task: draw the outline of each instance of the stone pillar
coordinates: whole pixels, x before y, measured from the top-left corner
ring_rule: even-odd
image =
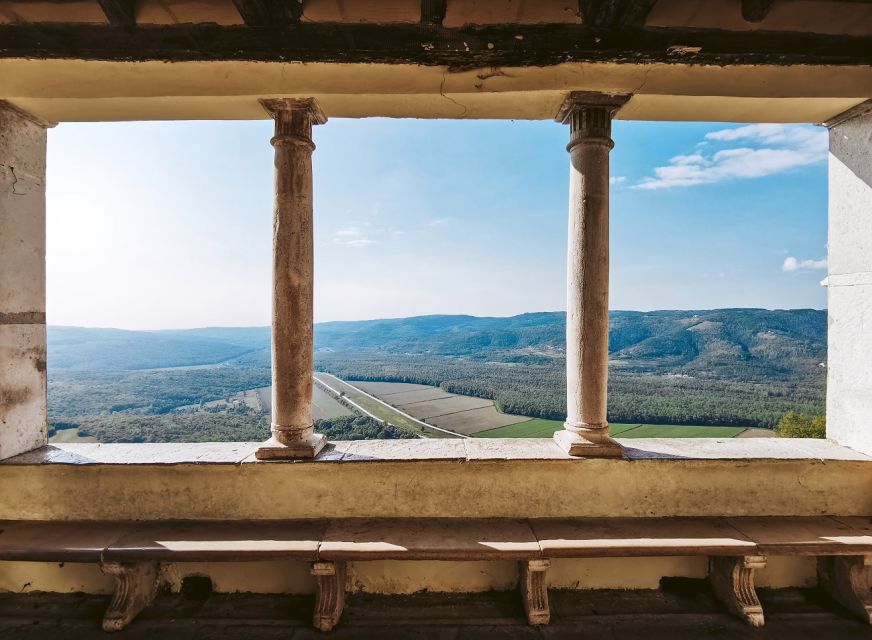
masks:
[[[567,270],[567,313],[566,336],[567,414],[564,429],[554,434],[556,443],[571,455],[594,457],[618,457],[622,455],[622,447],[610,437],[607,420],[609,251],[609,153],[614,144],[611,138],[611,121],[616,111],[627,101],[628,97],[572,92],[559,112],[557,120],[570,125],[570,140],[567,149],[570,154],[570,183]]]
[[[828,276],[826,280],[828,299],[827,425],[827,437],[839,443],[867,454],[872,454],[872,99],[825,123],[829,130]]]
[[[46,363],[46,268],[45,264],[46,234],[45,184],[47,127],[52,126],[0,100],[0,460],[47,444]]]
[[[255,453],[259,459],[307,458],[316,456],[326,442],[325,436],[314,433],[312,412],[313,372],[313,229],[312,126],[327,121],[314,99],[270,99],[260,101],[275,121],[275,134],[271,141],[275,151],[275,193],[273,239],[272,368],[272,438]]]

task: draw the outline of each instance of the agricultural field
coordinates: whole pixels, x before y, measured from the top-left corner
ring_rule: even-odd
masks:
[[[335,397],[316,384],[313,387],[313,416],[314,420],[339,418],[345,416],[351,416],[356,414],[352,410],[339,403]]]
[[[332,375],[318,372],[314,376],[322,382],[343,395],[347,398],[378,419],[382,420],[408,433],[410,437],[419,436],[434,438],[445,438],[458,437],[454,434],[445,432],[430,428],[425,424],[419,422],[402,411],[392,407],[377,399],[369,392],[348,383]],[[425,385],[408,385],[415,387],[425,387]]]
[[[627,424],[610,424],[611,435],[620,439],[645,438],[722,438],[745,437],[773,437],[772,431],[761,429],[748,429],[744,427],[676,425]],[[535,419],[503,427],[475,433],[475,437],[505,438],[528,437],[549,437],[564,425],[559,421]],[[753,432],[745,435],[749,431]]]
[[[529,417],[505,414],[498,411],[492,400],[450,393],[438,387],[418,384],[350,381],[351,384],[377,397],[381,400],[422,422],[465,435],[472,435],[478,432],[521,422],[530,421]]]
[[[366,392],[420,421],[464,435],[491,438],[549,437],[563,426],[563,422],[502,413],[498,411],[491,400],[450,393],[438,387],[418,384],[358,381],[350,380],[346,385]],[[740,427],[683,425],[662,425],[631,423],[623,424],[611,424],[611,434],[618,438],[656,438],[660,437],[695,438],[772,437],[772,431]]]

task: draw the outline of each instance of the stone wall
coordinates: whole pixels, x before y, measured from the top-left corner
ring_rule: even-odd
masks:
[[[46,399],[45,250],[45,194],[46,130],[44,125],[0,101],[0,460],[42,445],[47,441]]]

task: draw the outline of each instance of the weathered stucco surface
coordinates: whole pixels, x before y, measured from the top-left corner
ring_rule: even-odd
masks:
[[[625,440],[628,459],[571,459],[549,440],[543,440],[556,457],[515,458],[514,451],[528,445],[523,441],[500,441],[488,451],[466,451],[465,440],[360,441],[329,446],[314,462],[257,462],[253,456],[258,444],[70,445],[53,446],[0,463],[0,519],[250,519],[332,517],[491,517],[761,515],[863,515],[872,513],[872,461],[867,457],[824,441],[749,439],[706,442]]]
[[[0,460],[45,444],[47,437],[46,408],[45,258],[45,166],[46,134],[44,126],[31,120],[0,102]]]
[[[830,129],[829,191],[828,307],[829,311],[828,350],[827,435],[840,443],[866,453],[872,453],[872,104],[869,111],[835,126]]]
[[[228,119],[263,119],[267,117],[258,100],[264,97],[316,98],[328,117],[368,117],[552,119],[570,90],[635,94],[618,115],[618,119],[762,122],[821,122],[856,105],[872,94],[872,76],[866,67],[770,66],[737,67],[706,65],[662,64],[566,63],[553,66],[459,70],[412,65],[315,63],[193,62],[151,62],[125,63],[94,61],[0,59],[0,96],[35,114],[53,121]]]

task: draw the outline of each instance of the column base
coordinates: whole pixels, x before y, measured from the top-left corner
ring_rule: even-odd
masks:
[[[607,435],[595,442],[587,439],[577,433],[563,429],[554,433],[553,437],[556,444],[570,456],[606,458],[618,458],[623,457],[623,446]]]
[[[322,434],[312,434],[306,438],[286,445],[281,443],[274,437],[262,444],[255,453],[257,460],[275,460],[298,459],[314,458],[323,448],[327,442],[327,438]]]

